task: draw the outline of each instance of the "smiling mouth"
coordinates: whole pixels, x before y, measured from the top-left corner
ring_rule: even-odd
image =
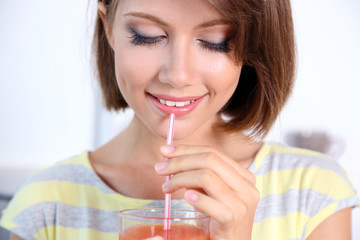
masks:
[[[194,96],[176,97],[167,95],[159,94],[152,94],[148,93],[148,95],[151,99],[155,106],[161,111],[167,114],[171,114],[172,113],[176,115],[174,116],[183,116],[188,114],[198,107],[201,101],[205,98],[206,94],[205,94],[201,96]]]
[[[172,101],[166,100],[156,97],[159,102],[164,105],[171,107],[183,107],[188,105],[196,101],[197,100],[181,101]]]

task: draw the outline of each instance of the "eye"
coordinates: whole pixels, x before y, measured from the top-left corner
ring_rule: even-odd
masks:
[[[202,47],[208,50],[216,52],[220,52],[227,53],[231,51],[232,49],[230,42],[231,38],[227,38],[227,39],[221,42],[217,43],[215,43],[199,39],[200,42]]]
[[[137,32],[135,29],[131,28],[130,29],[132,35],[130,38],[130,42],[135,45],[141,46],[146,45],[150,46],[154,45],[158,43],[165,38],[167,37],[165,36],[146,36]]]

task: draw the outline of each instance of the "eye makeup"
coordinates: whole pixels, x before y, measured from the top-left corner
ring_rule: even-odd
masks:
[[[224,40],[224,41],[216,43],[203,40],[199,39],[198,40],[201,44],[201,46],[207,50],[216,52],[220,52],[227,53],[231,51],[232,49],[230,43],[231,38],[228,38]]]
[[[167,38],[167,37],[163,35],[155,36],[149,36],[140,33],[132,27],[129,27],[129,31],[131,32],[130,41],[133,45],[138,46],[151,46],[149,47],[155,46],[158,44],[163,40]],[[228,37],[230,38],[226,38],[224,41],[218,42],[212,42],[201,39],[197,39],[197,40],[200,44],[200,46],[206,50],[213,52],[215,52],[226,53],[231,52],[232,48],[230,42],[232,39],[232,37]]]
[[[151,46],[155,45],[165,38],[167,37],[165,36],[148,36],[141,34],[133,28],[131,27],[129,28],[130,30],[132,35],[130,38],[130,42],[135,45],[138,46]]]

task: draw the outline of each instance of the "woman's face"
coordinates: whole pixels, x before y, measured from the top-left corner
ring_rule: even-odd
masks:
[[[233,26],[227,23],[222,15],[206,0],[120,0],[112,28],[108,32],[108,38],[115,54],[115,68],[118,85],[124,98],[143,124],[156,135],[166,136],[168,115],[173,112],[176,116],[175,121],[175,140],[190,136],[198,130],[210,127],[217,118],[219,110],[225,105],[235,90],[240,74],[241,66],[235,64],[232,49]]]

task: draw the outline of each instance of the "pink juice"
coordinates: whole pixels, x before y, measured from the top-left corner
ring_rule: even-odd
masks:
[[[156,225],[144,225],[132,227],[126,230],[124,234],[119,236],[119,240],[141,240],[152,237],[159,236],[163,237],[164,240],[210,240],[209,236],[204,229],[194,226],[184,224],[172,225],[170,230],[164,230],[163,224],[158,224]]]

